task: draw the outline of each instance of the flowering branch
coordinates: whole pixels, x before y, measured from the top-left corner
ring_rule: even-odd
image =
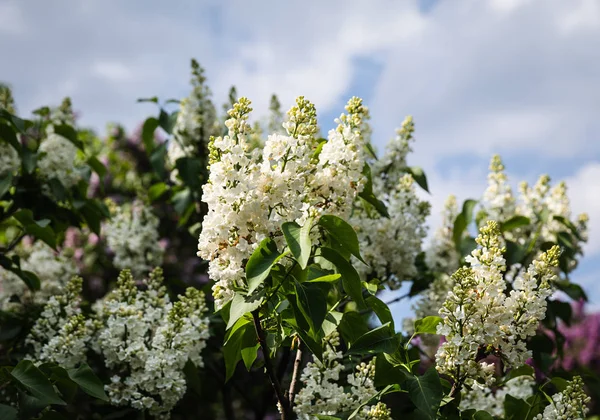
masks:
[[[293,406],[295,396],[296,392],[296,387],[298,380],[298,374],[302,360],[302,342],[298,338],[298,344],[296,354],[291,381],[288,393],[288,397],[290,405]]]
[[[284,394],[280,383],[274,370],[268,346],[267,345],[264,332],[261,326],[258,310],[252,312],[255,329],[263,355],[266,370],[271,382],[271,384],[274,390],[281,409],[281,420],[289,420],[293,418],[290,403]]]

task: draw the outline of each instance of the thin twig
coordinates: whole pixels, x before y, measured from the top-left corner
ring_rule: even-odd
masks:
[[[296,393],[296,387],[298,380],[298,376],[302,360],[302,342],[298,337],[298,345],[294,362],[293,371],[289,389],[288,396],[290,407],[293,407],[295,397]]]
[[[263,355],[266,371],[279,403],[281,411],[281,420],[290,420],[292,417],[290,411],[290,405],[288,400],[284,394],[279,381],[275,372],[263,330],[260,323],[260,319],[258,309],[252,312],[256,332]]]

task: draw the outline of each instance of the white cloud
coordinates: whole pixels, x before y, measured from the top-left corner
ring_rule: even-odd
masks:
[[[129,80],[133,77],[134,73],[128,66],[120,62],[116,61],[97,61],[92,64],[91,69],[91,73],[110,82],[120,82]]]
[[[384,69],[373,90],[372,112],[376,139],[388,139],[406,114],[414,114],[417,127],[416,152],[410,163],[423,165],[429,176],[435,215],[449,192],[475,197],[484,191],[487,162],[492,153],[522,154],[526,165],[509,170],[514,180],[532,172],[552,172],[552,168],[542,168],[544,157],[560,157],[565,168],[574,165],[570,159],[599,160],[600,142],[592,141],[600,130],[597,114],[600,107],[600,6],[597,0],[468,0],[461,2],[440,1],[426,13],[421,12],[417,0],[397,2],[387,0],[361,1],[250,2],[182,1],[174,5],[156,1],[131,1],[79,2],[75,0],[8,2],[0,3],[0,30],[10,31],[11,37],[0,37],[0,55],[13,57],[2,69],[2,77],[14,85],[19,108],[25,112],[43,104],[58,103],[64,95],[70,94],[85,123],[102,129],[105,122],[116,120],[132,127],[155,109],[148,105],[135,105],[136,98],[158,94],[163,99],[186,95],[189,59],[194,56],[206,67],[209,81],[218,101],[224,99],[230,84],[237,84],[238,92],[252,98],[258,114],[266,108],[271,92],[278,92],[285,106],[301,93],[316,103],[321,114],[339,102],[353,78],[355,58],[374,56]],[[592,213],[590,254],[600,248],[597,202],[588,197],[596,190],[594,177],[581,170],[569,181],[574,205]],[[453,171],[435,171],[439,164],[456,161],[456,156],[463,156]]]
[[[590,216],[589,231],[590,229],[590,238],[585,250],[588,257],[600,253],[600,161],[595,161],[588,164],[579,169],[575,174],[566,180],[569,189],[568,191],[572,206],[573,211],[577,214],[585,212]]]
[[[26,26],[21,11],[18,6],[16,1],[6,1],[0,4],[0,33],[4,33],[8,35],[14,35],[23,34],[26,30]]]

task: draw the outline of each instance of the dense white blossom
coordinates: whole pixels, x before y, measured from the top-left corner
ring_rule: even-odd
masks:
[[[45,304],[50,297],[64,292],[64,288],[70,279],[78,273],[77,267],[72,259],[68,250],[57,253],[41,241],[37,241],[30,246],[26,242],[21,244],[16,253],[20,258],[22,270],[34,272],[40,280],[40,289],[32,292],[17,274],[0,267],[0,310],[19,309],[23,303]],[[14,296],[18,297],[18,301],[12,302]]]
[[[158,229],[160,220],[152,213],[152,208],[137,200],[130,205],[124,205],[119,207],[113,206],[113,214],[103,231],[109,248],[114,254],[113,263],[117,269],[130,269],[137,277],[146,274],[154,267],[162,264],[164,251],[159,242],[159,236]]]
[[[34,349],[29,357],[37,363],[52,362],[59,364],[63,368],[73,368],[86,360],[86,348],[91,336],[90,323],[84,319],[79,306],[82,281],[81,277],[74,277],[69,281],[63,294],[50,297],[41,314],[37,320],[25,342]]]
[[[553,395],[551,403],[545,407],[543,414],[538,414],[534,419],[539,420],[584,420],[589,410],[586,405],[591,401],[590,397],[586,395],[583,389],[583,382],[580,376],[576,376],[568,384],[564,390]]]
[[[76,166],[77,148],[73,143],[66,138],[56,133],[50,133],[41,143],[38,152],[40,156],[37,162],[37,167],[42,178],[47,181],[57,179],[67,189],[77,184],[82,177]]]
[[[377,395],[377,391],[373,382],[375,374],[375,359],[367,363],[363,362],[356,366],[354,371],[348,375],[346,379],[348,386],[344,386],[340,374],[344,369],[342,352],[336,349],[339,344],[339,336],[335,332],[327,338],[322,361],[316,359],[306,365],[302,372],[300,379],[303,385],[295,400],[294,410],[300,420],[308,420],[317,419],[317,415],[326,416],[332,416],[344,412],[352,412],[362,404],[367,402]],[[391,412],[383,402],[372,405],[365,405],[359,412],[355,418],[362,420],[391,419]]]
[[[212,135],[216,133],[216,112],[210,98],[210,91],[205,82],[204,71],[195,60],[192,60],[192,84],[193,88],[189,96],[182,99],[173,130],[173,135],[168,144],[167,151],[167,158],[170,165],[174,168],[177,160],[184,157],[203,157],[207,153],[209,140]],[[171,173],[171,177],[174,182],[179,182],[177,176],[179,170],[173,169]]]
[[[442,221],[441,226],[437,229],[430,245],[426,251],[426,261],[427,265],[432,271],[442,273],[449,275],[455,271],[458,267],[459,257],[453,238],[453,233],[455,220],[459,212],[457,201],[455,195],[450,195],[446,200],[442,214]]]
[[[515,212],[515,199],[512,193],[512,189],[505,173],[505,168],[499,155],[493,155],[489,168],[490,172],[488,175],[488,186],[483,195],[482,204],[487,214],[489,219],[502,222],[514,216]]]
[[[216,308],[220,308],[233,297],[233,288],[245,285],[244,262],[265,237],[278,237],[281,245],[280,224],[285,221],[295,221],[301,224],[322,214],[332,214],[346,218],[350,214],[352,203],[363,187],[364,145],[359,134],[360,118],[353,114],[360,112],[360,100],[352,98],[348,106],[348,116],[341,115],[337,129],[329,131],[328,140],[320,147],[315,135],[317,131],[316,112],[313,104],[300,96],[288,113],[288,120],[283,124],[288,134],[273,134],[268,137],[263,148],[251,150],[248,143],[250,103],[246,98],[241,98],[230,111],[226,125],[229,131],[227,136],[215,138],[210,145],[210,181],[203,186],[203,200],[208,204],[208,210],[199,239],[199,256],[209,261],[209,274],[216,283],[213,287]]]
[[[373,277],[386,282],[391,289],[399,287],[401,282],[416,275],[415,258],[421,251],[422,242],[426,235],[425,219],[429,214],[429,204],[418,198],[412,176],[406,173],[406,154],[412,151],[409,144],[414,130],[412,118],[408,117],[397,132],[396,138],[389,142],[386,153],[381,160],[373,162],[372,181],[374,195],[386,205],[389,217],[385,217],[369,204],[358,201],[350,220],[359,237],[361,253],[367,264],[357,264],[357,268],[364,280]]]
[[[508,296],[505,292],[506,284],[502,274],[506,269],[506,264],[502,255],[504,250],[498,224],[490,220],[481,230],[477,240],[480,247],[472,252],[466,259],[470,266],[460,268],[453,276],[455,285],[440,310],[443,322],[438,325],[437,333],[445,336],[447,341],[440,346],[436,355],[437,368],[439,372],[448,375],[460,383],[480,379],[489,384],[492,380],[494,365],[481,360],[481,354],[498,354],[508,368],[521,366],[532,355],[525,345],[525,339],[534,334],[539,322],[545,317],[546,307],[546,299],[552,292],[552,281],[556,278],[555,269],[558,263],[559,248],[555,246],[535,259],[524,274],[519,275],[513,282],[513,289]]]
[[[524,400],[533,395],[533,389],[535,382],[533,378],[529,376],[518,376],[506,382],[502,387],[494,389],[476,382],[472,386],[470,390],[463,390],[460,405],[460,410],[467,410],[472,409],[485,411],[493,416],[504,417],[505,412],[504,407],[505,397],[509,395],[515,398]]]
[[[129,270],[122,271],[118,280],[118,288],[107,296],[97,309],[97,333],[93,348],[104,357],[105,364],[113,373],[110,384],[104,386],[113,405],[129,405],[139,410],[148,410],[151,415],[161,418],[168,418],[170,411],[186,392],[186,383],[183,369],[188,360],[198,367],[204,366],[201,354],[209,335],[207,319],[204,315],[206,309],[203,292],[188,287],[185,296],[180,296],[177,302],[171,303],[162,282],[162,270],[156,269],[151,272],[143,290],[138,290]]]
[[[0,141],[0,177],[3,177],[9,174],[16,175],[16,174],[20,167],[21,163],[18,153],[8,142]]]

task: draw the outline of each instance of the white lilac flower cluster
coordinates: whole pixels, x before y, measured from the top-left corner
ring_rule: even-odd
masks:
[[[16,253],[21,259],[21,270],[30,271],[36,274],[40,280],[40,289],[34,292],[30,290],[20,277],[12,272],[0,267],[0,310],[17,310],[24,304],[45,304],[51,296],[63,293],[66,285],[71,278],[78,274],[78,270],[67,249],[57,253],[41,241],[37,241],[30,245],[22,242]],[[14,296],[18,297],[20,301],[13,301]]]
[[[210,179],[203,187],[203,198],[208,207],[198,245],[198,256],[209,261],[209,274],[216,283],[213,287],[216,309],[220,308],[233,297],[233,289],[244,285],[244,263],[264,238],[273,237],[283,245],[279,229],[283,221],[295,221],[302,225],[308,220],[326,213],[347,218],[357,195],[363,188],[364,144],[359,132],[361,121],[361,100],[352,97],[347,106],[348,114],[340,116],[338,128],[330,131],[326,142],[320,145],[315,135],[318,131],[314,105],[300,96],[288,113],[288,120],[283,124],[288,135],[274,134],[269,136],[263,148],[250,150],[248,139],[250,132],[248,117],[251,111],[249,99],[241,98],[228,113],[230,117],[226,122],[229,135],[212,139],[210,146]]]
[[[442,223],[436,232],[429,247],[425,252],[427,265],[432,271],[449,275],[458,269],[459,257],[453,238],[453,232],[455,220],[459,212],[457,201],[455,195],[450,195],[446,200],[442,214]]]
[[[316,419],[320,416],[331,416],[341,413],[353,411],[365,403],[355,418],[362,420],[384,420],[391,419],[391,411],[382,401],[372,405],[365,404],[378,394],[374,386],[375,364],[374,359],[368,363],[360,363],[353,372],[347,376],[347,388],[340,384],[340,374],[344,369],[342,352],[336,349],[339,344],[339,335],[335,332],[327,338],[322,361],[316,359],[305,366],[301,375],[302,388],[295,398],[294,410],[300,420],[309,420]]]
[[[181,101],[179,110],[173,130],[173,135],[168,145],[167,156],[170,165],[174,168],[177,160],[184,157],[202,156],[206,153],[210,137],[216,132],[216,111],[210,99],[210,90],[205,83],[204,71],[196,60],[192,60],[192,84],[193,88],[189,96]],[[177,183],[177,169],[174,169],[171,174],[172,180]]]
[[[70,141],[66,138],[56,133],[49,133],[45,139],[43,139],[38,150],[40,156],[37,163],[40,176],[46,181],[57,179],[65,188],[69,189],[75,185],[82,179],[81,174],[75,164],[77,156],[77,147]]]
[[[471,389],[462,391],[460,406],[460,410],[467,410],[472,409],[485,411],[494,416],[499,417],[503,417],[505,412],[504,407],[505,397],[509,395],[515,398],[525,400],[533,395],[533,388],[535,385],[535,380],[529,376],[519,376],[509,380],[500,388],[493,390],[489,387],[476,382],[472,385]]]
[[[206,308],[203,292],[188,287],[185,296],[180,296],[177,302],[171,303],[163,284],[162,271],[155,268],[144,282],[144,290],[138,290],[130,271],[124,269],[118,277],[118,287],[105,298],[97,309],[95,350],[103,356],[107,367],[113,372],[110,385],[104,386],[113,405],[128,405],[139,410],[146,410],[156,418],[168,418],[170,411],[186,392],[186,383],[183,371],[185,365],[189,360],[197,367],[203,367],[202,351],[209,336],[208,320],[204,315]]]
[[[135,200],[133,203],[119,207],[111,203],[111,209],[112,217],[105,227],[104,232],[108,246],[114,254],[113,264],[119,269],[130,269],[135,276],[146,275],[153,267],[162,265],[164,251],[159,242],[159,218],[153,214],[152,209],[139,200]]]
[[[54,362],[67,369],[75,367],[86,360],[86,346],[91,337],[91,324],[85,320],[80,308],[80,295],[82,287],[82,279],[74,276],[67,285],[63,294],[50,297],[40,316],[37,320],[25,342],[25,343],[33,348],[32,352],[28,357],[37,363]]]
[[[550,178],[547,174],[541,176],[532,188],[527,182],[521,182],[519,186],[519,196],[515,197],[508,182],[504,166],[499,156],[494,155],[490,165],[490,173],[488,177],[488,186],[484,194],[482,202],[483,208],[487,215],[487,219],[503,222],[515,216],[524,216],[530,219],[532,228],[541,222],[540,242],[549,241],[555,241],[557,233],[565,230],[565,227],[556,217],[570,221],[571,215],[570,203],[567,193],[567,187],[565,182],[561,182],[553,187],[550,184]],[[508,233],[507,238],[522,244],[529,239],[531,232],[531,227],[514,230]],[[578,229],[578,234],[584,241],[587,234],[587,214],[582,214],[573,223]]]
[[[503,163],[499,155],[494,155],[491,160],[489,169],[488,180],[488,186],[483,195],[482,200],[485,209],[486,209],[489,219],[501,222],[506,220],[515,215],[516,206],[514,197],[512,193],[512,189],[508,181]]]
[[[589,410],[587,405],[592,399],[584,393],[582,377],[576,376],[568,384],[564,390],[553,395],[551,403],[545,407],[544,412],[535,417],[536,420],[561,420],[565,419],[572,420],[584,420]]]
[[[387,283],[391,289],[396,289],[403,280],[413,277],[416,273],[415,260],[421,249],[422,242],[426,235],[425,219],[429,214],[429,203],[420,200],[417,196],[413,177],[406,173],[406,155],[412,150],[409,145],[414,129],[412,118],[408,117],[397,132],[397,137],[388,144],[386,153],[380,161],[373,162],[373,193],[386,204],[389,217],[384,217],[370,205],[364,202],[357,203],[350,221],[358,234],[362,256],[369,265],[359,264],[357,268],[363,279],[374,277]]]
[[[494,365],[481,360],[488,354],[499,355],[507,368],[521,366],[531,355],[525,344],[525,339],[535,334],[536,329],[545,316],[547,299],[553,291],[552,282],[556,279],[555,268],[558,264],[559,248],[555,246],[538,256],[525,271],[513,281],[513,290],[506,294],[506,283],[502,274],[506,269],[506,263],[503,257],[503,246],[499,226],[495,221],[487,221],[476,240],[479,246],[466,259],[470,266],[460,268],[453,276],[455,285],[440,310],[443,321],[438,325],[437,333],[445,336],[447,341],[440,346],[436,355],[437,370],[460,383],[467,381],[480,380],[488,385],[493,382]]]
[[[448,273],[452,273],[458,268],[459,258],[453,239],[453,231],[454,221],[458,213],[456,197],[452,195],[447,198],[442,214],[442,225],[436,232],[429,247],[425,251],[425,260],[427,265],[435,274],[435,278],[424,291],[420,293],[419,298],[412,306],[416,320],[430,316],[437,316],[448,294],[454,286],[454,281]],[[440,336],[433,334],[420,336],[421,343],[420,347],[430,357],[434,355],[440,342]],[[411,335],[414,328],[414,318],[405,318],[403,322],[404,330]]]
[[[21,163],[18,153],[8,142],[0,141],[0,177],[4,177],[10,174],[15,175],[18,171],[20,167]]]

